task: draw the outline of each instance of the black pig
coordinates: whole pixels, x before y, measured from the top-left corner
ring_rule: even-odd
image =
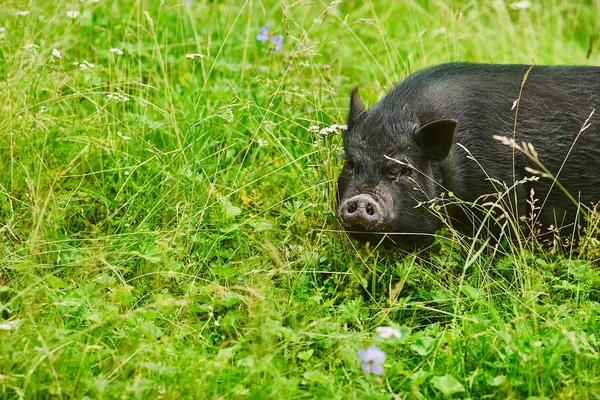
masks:
[[[409,76],[369,110],[365,110],[355,88],[352,92],[347,131],[344,137],[345,164],[338,181],[338,219],[344,228],[365,240],[378,240],[384,232],[395,243],[410,243],[431,236],[441,225],[440,216],[447,216],[450,224],[472,235],[487,221],[495,220],[490,231],[497,236],[503,221],[519,221],[519,218],[500,218],[503,214],[521,217],[531,214],[530,198],[532,188],[536,199],[535,225],[544,232],[550,227],[574,227],[582,206],[589,206],[600,200],[600,126],[593,112],[600,104],[600,68],[580,66],[544,66],[450,63],[427,68]],[[547,173],[537,175],[538,181],[527,178],[544,169],[532,161],[536,153],[525,154],[513,146],[524,142],[531,143]],[[486,218],[482,205],[489,206],[490,201],[498,204],[493,218]],[[507,225],[515,233],[515,223]]]

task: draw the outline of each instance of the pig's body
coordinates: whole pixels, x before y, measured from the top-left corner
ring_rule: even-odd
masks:
[[[523,80],[530,66],[524,65],[492,65],[457,63],[441,65],[423,70],[411,75],[368,111],[364,111],[357,94],[353,95],[347,133],[344,141],[347,163],[338,181],[339,219],[346,229],[354,231],[395,233],[400,242],[410,238],[410,233],[428,236],[440,227],[440,219],[427,208],[428,204],[444,205],[439,199],[441,193],[452,192],[456,198],[469,203],[483,204],[498,199],[481,196],[506,191],[499,181],[512,188],[514,182],[533,175],[524,168],[539,169],[528,157],[497,140],[494,136],[514,137],[517,143],[524,141],[533,145],[542,163],[569,193],[587,207],[600,200],[600,122],[597,115],[593,115],[586,130],[579,134],[586,120],[600,104],[600,67],[556,67],[534,66],[530,71],[524,85],[518,106],[513,107],[519,97]],[[538,200],[537,220],[542,227],[572,225],[577,214],[577,206],[550,178],[542,177],[538,180],[516,185],[516,192],[509,192],[500,203],[513,216],[528,215],[532,210],[527,203],[532,187]],[[464,213],[464,206],[452,205],[441,209],[458,227],[469,232],[479,228],[483,214],[471,207]],[[402,161],[410,167],[396,163],[387,157]]]

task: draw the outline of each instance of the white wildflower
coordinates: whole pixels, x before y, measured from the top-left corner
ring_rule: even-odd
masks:
[[[228,123],[230,123],[234,121],[234,115],[231,109],[228,108],[224,110],[224,112],[219,116],[222,118]]]
[[[82,70],[92,69],[95,68],[95,64],[90,63],[86,60],[85,59],[82,63],[76,62],[72,63],[77,66]]]
[[[31,43],[24,46],[23,47],[24,50],[30,51],[34,51],[39,48],[39,46]]]
[[[20,10],[16,12],[16,16],[20,17],[21,16],[26,16],[30,14],[30,11],[26,10]]]
[[[200,53],[188,53],[190,54],[186,54],[186,58],[193,60],[194,60],[198,58],[205,58],[205,55],[204,55]]]
[[[220,324],[219,320],[215,319],[214,322],[215,326],[218,326],[216,327],[220,326]]]
[[[318,133],[320,129],[319,126],[315,125],[310,126],[307,130],[309,131],[307,132],[314,133]]]
[[[69,10],[71,11],[67,11],[66,16],[71,19],[77,19],[80,13],[76,10]]]
[[[55,48],[52,51],[52,55],[56,58],[57,58],[61,59],[62,57],[60,51]]]
[[[401,338],[401,333],[396,329],[392,327],[386,326],[381,326],[383,327],[378,327],[377,326],[376,331],[382,339],[387,339],[393,336],[397,338]]]
[[[122,139],[126,141],[131,139],[132,138],[128,136],[119,131],[117,131],[117,135],[122,138]]]
[[[525,10],[530,8],[531,6],[531,2],[526,0],[522,0],[524,1],[519,1],[511,3],[510,7],[515,10]]]
[[[116,102],[126,102],[130,100],[128,97],[122,94],[118,93],[110,93],[105,96],[108,98],[108,99]]]
[[[124,53],[123,51],[117,48],[112,48],[108,51],[111,53],[118,55],[123,55]]]
[[[432,35],[434,36],[437,36],[445,34],[447,31],[446,27],[441,27],[437,29],[435,29],[432,31]]]
[[[13,322],[11,321],[12,322],[4,323],[0,324],[0,330],[5,330],[7,331],[12,329],[13,327]]]
[[[343,131],[347,130],[347,125],[344,125],[334,124],[329,127],[322,128],[319,133],[322,135],[335,134],[339,132],[339,131]]]
[[[40,109],[39,113],[42,114],[46,112],[47,112],[47,107],[45,106],[41,106]]]
[[[268,145],[268,141],[264,139],[260,138],[258,138],[257,141],[256,141],[259,147],[264,147]]]

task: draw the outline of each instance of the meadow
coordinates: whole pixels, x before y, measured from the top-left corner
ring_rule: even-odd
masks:
[[[335,218],[335,182],[342,165],[342,131],[352,87],[359,85],[363,101],[370,106],[409,73],[431,65],[452,61],[503,63],[600,65],[600,1],[351,0],[335,1],[213,0],[88,0],[72,1],[8,0],[0,4],[0,357],[0,398],[7,399],[247,399],[406,399],[464,398],[479,399],[600,399],[600,242],[594,229],[572,250],[531,240],[494,246],[445,229],[431,247],[411,252],[358,243],[342,231]],[[386,354],[370,364],[364,372],[358,352],[375,346]]]

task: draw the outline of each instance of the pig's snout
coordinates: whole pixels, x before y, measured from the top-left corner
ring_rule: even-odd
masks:
[[[371,196],[367,194],[359,194],[348,199],[341,205],[340,212],[340,216],[344,223],[350,226],[360,225],[367,229],[373,228],[379,221],[382,215],[380,204]]]

